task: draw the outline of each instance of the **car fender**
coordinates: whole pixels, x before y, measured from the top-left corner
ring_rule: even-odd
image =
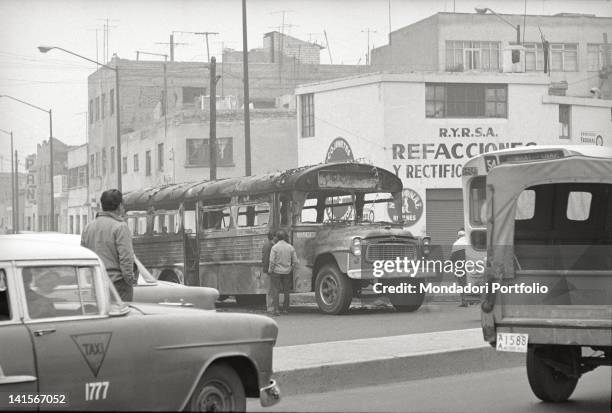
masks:
[[[223,352],[215,355],[215,357],[210,359],[206,361],[200,369],[197,375],[197,380],[194,380],[187,394],[186,398],[181,405],[180,411],[184,411],[186,409],[187,405],[192,397],[197,385],[202,378],[207,369],[214,363],[221,360],[233,357],[241,357],[249,360],[252,364],[255,370],[257,375],[258,385],[259,387],[260,376],[259,378],[260,371],[259,367],[256,361],[254,360],[245,353],[241,352],[229,351],[227,352]],[[240,376],[240,372],[236,372],[239,376]],[[270,374],[273,372],[269,372]]]

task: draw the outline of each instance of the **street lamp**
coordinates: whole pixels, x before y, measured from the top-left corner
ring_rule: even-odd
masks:
[[[39,51],[42,53],[46,53],[53,49],[56,49],[88,61],[113,71],[115,72],[115,89],[116,111],[116,146],[117,148],[116,153],[117,161],[116,159],[117,169],[117,188],[120,192],[122,189],[122,173],[121,169],[122,165],[121,146],[120,115],[120,105],[119,74],[118,62],[115,67],[110,66],[60,47],[52,46],[38,46]]]
[[[14,156],[13,149],[13,132],[0,129],[0,132],[10,135],[11,142],[10,147],[11,145],[11,170],[12,204],[12,218],[13,222],[12,226],[13,230],[13,233],[17,233],[18,229],[18,216],[16,204],[16,191],[18,195],[18,190],[15,185],[15,167],[14,169],[15,164],[13,156]]]
[[[487,13],[487,11],[491,12],[492,14],[496,16],[507,24],[514,28],[516,30],[516,34],[517,44],[521,44],[520,37],[520,25],[516,25],[516,26],[500,15],[496,13],[491,9],[487,7],[476,7],[475,10],[477,13],[483,15]]]
[[[50,178],[50,212],[51,231],[55,231],[56,227],[55,213],[54,204],[54,188],[53,177],[54,171],[53,148],[52,116],[52,110],[50,109],[46,110],[36,105],[8,95],[0,95],[0,98],[5,97],[21,103],[41,111],[48,113],[49,117],[49,154],[50,168],[49,172]]]

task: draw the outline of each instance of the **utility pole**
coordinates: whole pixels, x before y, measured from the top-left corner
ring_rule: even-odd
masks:
[[[245,145],[245,176],[251,176],[251,159],[250,136],[250,131],[249,92],[248,61],[247,30],[246,0],[242,0],[242,14],[243,48],[243,80],[244,94],[243,105],[244,109]]]
[[[207,57],[207,61],[210,62],[209,45],[209,35],[217,35],[220,33],[216,32],[210,32],[207,31],[203,32],[195,32],[194,34],[198,35],[202,35],[205,36],[206,43]]]
[[[169,43],[161,42],[156,42],[156,44],[163,45],[169,45],[169,48],[170,62],[174,62],[175,61],[174,56],[174,50],[176,46],[183,45],[188,45],[188,43],[176,43],[174,40],[174,34],[177,33],[182,33],[184,32],[176,31],[172,31],[170,35],[170,39]],[[190,33],[192,32],[187,32]]]
[[[326,47],[327,47],[330,60],[330,64],[333,64],[332,56],[330,47],[326,30],[324,30],[324,34],[326,43]]]
[[[366,61],[366,65],[369,65],[370,63],[370,33],[377,33],[377,31],[375,30],[371,30],[370,28],[366,28],[366,29],[360,31],[363,33],[367,33],[367,46]]]
[[[210,181],[218,179],[216,173],[217,167],[217,153],[216,130],[216,85],[217,81],[216,70],[216,58],[213,56],[210,63],[210,97],[209,101],[210,109],[209,149],[210,169]]]
[[[103,19],[97,19],[104,22],[103,27],[104,27],[103,50],[103,55],[104,59],[103,61],[105,64],[108,60],[109,37],[109,33],[111,28],[115,28],[119,26],[111,26],[110,23],[113,22],[117,22],[120,20],[113,19],[109,19],[108,17]]]
[[[15,216],[14,229],[14,233],[17,233],[19,230],[19,186],[18,181],[19,183],[18,170],[18,152],[19,151],[15,150]]]

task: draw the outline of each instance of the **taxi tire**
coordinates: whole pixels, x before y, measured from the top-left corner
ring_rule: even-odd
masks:
[[[527,375],[530,386],[535,396],[545,402],[564,402],[570,397],[576,386],[578,381],[578,377],[570,377],[552,368],[543,360],[547,356],[566,360],[578,356],[580,350],[569,346],[555,346],[539,347],[529,346],[527,353]]]
[[[215,363],[206,370],[195,389],[189,403],[190,411],[213,411],[242,412],[246,411],[246,399],[244,387],[240,378],[234,369],[226,363]],[[201,398],[208,398],[208,401],[214,402],[219,396],[228,398],[228,406],[221,406],[221,410],[210,410],[200,409]]]
[[[350,306],[353,296],[353,288],[350,280],[345,274],[341,273],[336,264],[326,264],[318,271],[315,283],[315,297],[319,308],[324,314],[337,315],[347,312]],[[337,288],[337,293],[336,298],[332,303],[327,304],[322,296],[321,288],[324,281],[334,283]]]

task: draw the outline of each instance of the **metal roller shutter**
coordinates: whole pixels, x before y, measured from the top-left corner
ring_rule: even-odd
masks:
[[[427,189],[426,194],[426,228],[427,234],[432,238],[432,244],[437,244],[442,246],[443,255],[445,259],[449,257],[452,244],[456,241],[458,229],[464,226],[463,216],[462,189]]]

